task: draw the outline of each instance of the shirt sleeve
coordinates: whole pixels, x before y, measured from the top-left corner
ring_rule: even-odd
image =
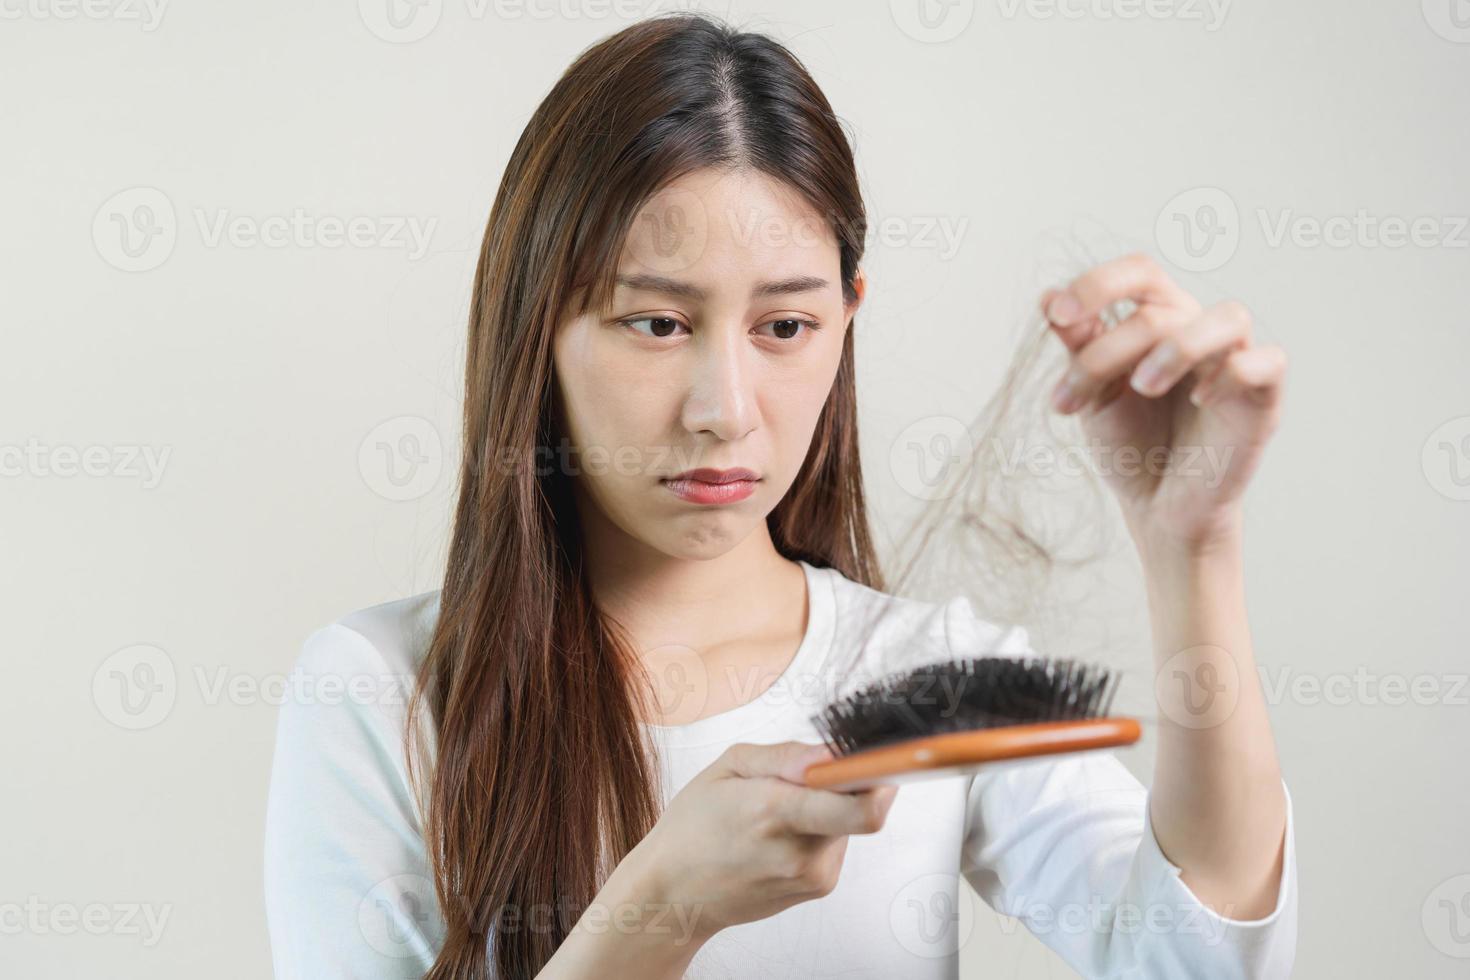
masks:
[[[403,676],[394,674],[367,638],[337,623],[316,632],[307,640],[291,674],[278,720],[266,816],[264,859],[265,900],[275,975],[279,980],[331,980],[336,977],[381,980],[423,977],[442,942],[442,926],[404,763],[403,732],[408,687]]]
[[[1284,978],[1290,975],[1295,953],[1297,908],[1296,869],[1291,798],[1287,794],[1282,875],[1273,911],[1261,919],[1239,920],[1216,913],[1198,900],[1163,853],[1151,826],[1147,791],[1110,750],[1018,762],[990,767],[974,776],[969,789],[961,869],[968,882],[997,913],[1016,918],[1084,977],[1175,978]],[[1006,638],[1012,649],[1028,650],[1024,631],[1014,630]]]

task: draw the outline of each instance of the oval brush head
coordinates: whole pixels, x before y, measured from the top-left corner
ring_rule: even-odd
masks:
[[[1108,717],[1119,676],[1108,669],[1067,660],[1041,658],[983,657],[941,662],[878,680],[830,704],[811,720],[836,758],[807,767],[804,780],[809,787],[842,790],[964,773],[994,762],[1133,744],[1141,735],[1135,719]]]

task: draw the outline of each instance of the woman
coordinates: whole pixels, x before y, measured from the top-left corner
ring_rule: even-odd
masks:
[[[412,697],[286,705],[281,714],[267,820],[266,891],[279,977],[952,977],[967,923],[956,900],[962,874],[997,911],[1016,916],[1085,976],[1285,976],[1293,959],[1296,890],[1289,807],[1254,670],[1242,596],[1240,496],[1276,419],[1284,366],[1279,350],[1255,346],[1238,304],[1206,309],[1140,256],[1104,264],[1041,299],[1072,366],[1054,401],[1112,448],[1227,447],[1228,473],[1210,482],[1148,468],[1111,478],[1146,570],[1155,646],[1168,677],[1211,673],[1228,711],[1162,703],[1154,784],[1147,792],[1111,754],[1073,756],[852,794],[805,789],[800,773],[823,754],[809,717],[839,688],[947,656],[1027,652],[1026,634],[980,620],[962,597],[937,605],[885,595],[866,520],[858,452],[852,320],[863,299],[863,210],[850,147],[821,91],[784,47],[697,16],[644,20],[584,52],[541,104],[514,150],[491,213],[474,284],[468,352],[463,471],[446,576],[439,592],[359,611],[311,636],[298,663],[303,673],[349,679],[412,676]],[[1137,312],[1109,330],[1102,314],[1123,300]]]

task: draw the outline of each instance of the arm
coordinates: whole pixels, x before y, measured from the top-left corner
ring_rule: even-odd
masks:
[[[1286,809],[1281,878],[1265,909],[1251,918],[1232,908],[1213,909],[1202,902],[1161,847],[1151,816],[1151,795],[1111,752],[1078,754],[985,769],[975,777],[969,792],[961,869],[967,880],[995,911],[1016,918],[1084,977],[1208,977],[1217,980],[1289,976],[1294,959],[1297,901],[1290,800],[1278,783]],[[956,600],[946,612],[951,651],[978,649],[996,628],[975,616],[965,600]],[[1016,656],[1035,656],[1022,630],[1016,630],[998,652]]]
[[[1160,704],[1156,760],[1150,814],[1161,850],[1182,870],[1184,881],[1205,903],[1244,919],[1264,917],[1275,906],[1283,865],[1286,802],[1265,704],[1254,660],[1244,602],[1239,540],[1237,535],[1196,551],[1153,542],[1143,545]]]
[[[275,976],[281,980],[394,980],[425,975],[443,943],[444,928],[403,758],[402,740],[409,675],[391,668],[373,644],[357,631],[335,624],[314,633],[304,644],[290,690],[309,692],[284,703],[279,714],[267,809],[265,844],[265,897]],[[538,976],[546,980],[598,980],[611,975],[677,979],[706,938],[686,917],[662,903],[635,850],[613,872],[565,942]],[[322,697],[320,692],[348,690],[367,681],[374,688],[371,698]]]
[[[392,674],[374,647],[358,633],[335,624],[317,631],[306,641],[293,671],[292,696],[280,707],[267,805],[264,857],[265,899],[275,976],[280,980],[323,980],[346,977],[385,980],[424,975],[443,936],[433,886],[401,760],[402,707],[319,696],[332,684],[362,683],[366,677],[381,687]]]
[[[663,901],[653,875],[645,872],[640,849],[636,847],[613,870],[591,904],[544,968],[537,975],[538,980],[599,980],[607,976],[637,976],[655,980],[679,980],[709,935],[694,929],[698,917],[691,918],[677,903]]]
[[[1041,300],[1049,322],[1069,353],[1068,371],[1052,395],[1056,411],[1080,414],[1083,430],[1102,451],[1103,476],[1117,497],[1143,563],[1151,619],[1159,701],[1159,746],[1150,814],[1161,847],[1203,901],[1248,917],[1269,910],[1281,879],[1286,807],[1275,750],[1256,671],[1245,609],[1241,557],[1242,497],[1279,422],[1286,361],[1281,348],[1254,344],[1251,313],[1237,301],[1204,308],[1146,255],[1133,255],[1097,266]],[[1110,327],[1106,311],[1127,307],[1127,317]]]

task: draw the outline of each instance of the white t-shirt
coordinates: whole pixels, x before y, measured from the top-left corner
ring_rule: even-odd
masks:
[[[762,920],[722,930],[697,953],[685,977],[695,980],[806,978],[949,980],[957,975],[957,949],[968,940],[974,911],[959,884],[962,874],[995,911],[1017,918],[1084,976],[1182,978],[1287,977],[1294,959],[1297,907],[1295,859],[1289,796],[1283,878],[1274,911],[1249,923],[1221,917],[1200,904],[1162,853],[1149,825],[1146,790],[1109,751],[997,766],[979,773],[903,785],[879,834],[851,836],[835,891]],[[404,690],[425,650],[439,602],[436,592],[355,612],[311,635],[299,657],[296,689],[315,693],[289,699],[280,712],[266,823],[265,891],[276,976],[309,980],[420,977],[431,964],[443,933],[403,755]],[[978,618],[964,597],[934,604],[890,596],[803,562],[809,598],[808,629],[791,664],[771,687],[742,705],[683,726],[649,726],[659,748],[666,800],[733,742],[821,741],[809,718],[830,698],[877,676],[954,656],[1030,652],[1022,629],[1003,630]],[[688,924],[671,914],[665,924],[672,936],[687,935]]]

